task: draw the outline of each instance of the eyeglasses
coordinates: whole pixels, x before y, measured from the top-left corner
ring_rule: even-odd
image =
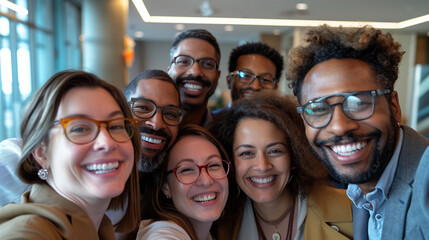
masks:
[[[217,69],[218,64],[217,63],[214,59],[210,58],[201,58],[196,60],[193,58],[187,55],[178,55],[172,59],[172,65],[173,63],[178,67],[184,69],[188,69],[192,67],[196,61],[197,62],[198,62],[200,68],[204,70],[207,70],[212,71],[216,69]]]
[[[86,144],[91,142],[95,140],[100,132],[100,128],[101,124],[105,125],[108,132],[112,139],[116,141],[121,143],[130,140],[133,135],[135,131],[135,127],[137,122],[135,119],[127,118],[119,118],[107,121],[98,121],[90,118],[78,117],[71,118],[64,118],[54,121],[53,125],[61,124],[64,130],[65,135],[70,142],[77,144]]]
[[[275,88],[276,85],[278,81],[279,80],[275,78],[270,74],[268,73],[258,76],[252,73],[244,71],[235,71],[230,73],[230,76],[237,76],[237,79],[240,83],[249,85],[252,84],[257,77],[262,88],[269,89]]]
[[[215,180],[219,180],[225,178],[229,172],[230,166],[230,162],[223,160],[216,160],[204,165],[200,166],[192,162],[185,162],[179,165],[171,170],[167,171],[167,175],[174,172],[176,178],[180,183],[185,184],[192,184],[200,177],[202,168],[205,168],[206,172],[211,178]]]
[[[172,126],[178,125],[182,121],[183,113],[181,109],[177,107],[173,106],[166,106],[162,107],[158,106],[153,102],[149,100],[145,99],[135,98],[131,98],[130,102],[132,111],[136,117],[143,119],[148,119],[154,116],[157,111],[157,109],[161,109],[162,116],[162,120],[163,120],[165,124]]]
[[[343,112],[347,117],[353,120],[364,120],[369,118],[374,114],[375,101],[375,97],[381,95],[389,94],[391,91],[387,89],[376,89],[378,90],[365,91],[361,91],[350,93],[342,93],[334,94],[310,101],[307,103],[298,107],[297,108],[298,113],[302,114],[304,119],[309,126],[315,128],[322,128],[327,126],[331,121],[333,113],[333,109],[336,105],[340,105]],[[325,102],[328,98],[340,96],[345,98],[340,102],[332,104],[329,104]]]

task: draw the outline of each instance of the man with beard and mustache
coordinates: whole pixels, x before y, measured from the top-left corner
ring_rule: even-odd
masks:
[[[230,72],[226,78],[227,83],[231,93],[232,102],[244,97],[249,97],[254,93],[263,90],[277,90],[283,67],[283,56],[276,50],[264,43],[260,42],[248,42],[233,49],[230,55],[228,70]],[[229,106],[212,111],[212,114],[222,116],[223,112],[227,110]]]
[[[356,29],[334,28],[325,25],[308,30],[306,38],[308,44],[291,49],[288,56],[286,77],[291,81],[291,86],[301,105],[297,109],[305,122],[306,135],[314,153],[328,168],[333,178],[344,183],[348,183],[347,194],[354,204],[354,239],[429,239],[429,155],[428,140],[407,126],[400,124],[401,112],[397,93],[394,89],[394,84],[398,77],[398,65],[404,52],[400,50],[400,44],[394,41],[390,33],[386,33],[368,26]]]
[[[170,52],[170,65],[168,69],[168,74],[172,77],[179,89],[180,96],[182,107],[185,113],[181,125],[189,124],[191,123],[206,127],[212,118],[211,112],[207,108],[207,104],[210,97],[214,92],[217,86],[220,73],[219,67],[220,55],[220,48],[214,36],[209,32],[203,29],[192,29],[181,33],[174,40]]]
[[[183,114],[180,105],[180,100],[177,87],[169,75],[163,71],[159,70],[146,70],[135,77],[124,89],[124,93],[130,104],[134,117],[140,121],[139,130],[140,130],[142,150],[141,162],[139,170],[142,172],[153,172],[160,165],[164,158],[167,148],[173,144],[178,132],[178,126],[182,120]]]

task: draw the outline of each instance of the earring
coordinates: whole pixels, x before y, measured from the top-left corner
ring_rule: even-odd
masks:
[[[165,195],[167,199],[168,199],[172,197],[168,194],[165,194]]]
[[[39,169],[38,174],[39,178],[42,180],[46,180],[48,177],[48,170],[43,168],[41,169]]]
[[[240,195],[241,191],[240,187],[237,185],[236,184],[237,188],[237,193],[236,197],[238,197]]]
[[[293,177],[293,175],[291,175],[287,183],[288,185],[290,183]]]

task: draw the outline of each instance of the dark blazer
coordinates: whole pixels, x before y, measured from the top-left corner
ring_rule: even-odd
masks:
[[[397,168],[390,192],[387,197],[386,207],[382,235],[382,240],[421,239],[429,239],[429,144],[429,140],[412,129],[407,126],[402,126],[404,137]],[[354,235],[354,239],[361,240],[368,239],[368,222],[369,214],[367,210],[363,209],[358,209],[353,206]]]

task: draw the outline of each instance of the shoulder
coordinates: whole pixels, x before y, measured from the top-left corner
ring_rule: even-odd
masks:
[[[0,239],[63,239],[64,236],[59,229],[63,226],[57,226],[51,221],[41,216],[32,214],[25,214],[13,216],[4,216],[0,216]]]
[[[153,239],[174,240],[191,240],[185,230],[175,223],[171,221],[161,221],[143,220],[140,225],[137,235],[137,240]]]
[[[346,217],[348,216],[352,219],[352,204],[346,194],[346,189],[339,189],[323,185],[314,185],[310,190],[308,196],[307,194],[309,208],[312,208],[317,210],[321,217],[328,217],[334,215],[338,215],[337,212]]]

